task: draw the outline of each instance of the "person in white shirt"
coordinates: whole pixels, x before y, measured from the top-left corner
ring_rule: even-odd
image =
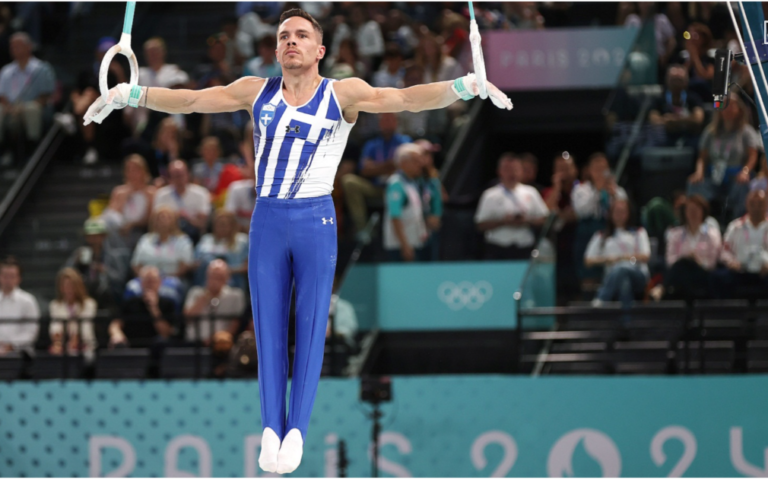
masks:
[[[533,227],[540,227],[550,213],[538,191],[533,187],[520,183],[522,176],[522,162],[511,153],[505,153],[499,158],[498,165],[499,184],[486,190],[481,197],[475,217],[475,222],[479,230],[485,233],[485,258],[495,260],[528,259],[535,245],[536,237]]]
[[[588,243],[594,234],[606,227],[610,205],[614,199],[627,199],[626,192],[617,184],[611,172],[607,158],[601,151],[590,155],[584,168],[584,181],[574,185],[571,194],[571,203],[578,220],[573,246],[574,250],[574,260],[583,258]],[[580,279],[599,277],[599,269],[586,269],[584,263],[577,261],[577,274]]]
[[[254,164],[255,156],[253,137],[253,123],[249,121],[244,128],[243,139],[240,148],[242,157],[244,160],[244,165],[242,169],[243,179],[232,182],[228,188],[224,208],[226,210],[234,213],[237,219],[240,231],[244,233],[249,233],[251,219],[255,205],[256,199],[255,172]]]
[[[611,206],[608,226],[604,231],[596,232],[590,241],[585,254],[585,262],[588,267],[601,266],[605,269],[603,282],[593,302],[594,306],[601,306],[603,302],[620,300],[625,308],[629,307],[634,299],[642,294],[649,279],[648,261],[650,257],[650,242],[646,231],[642,228],[628,228],[630,217],[630,206],[626,199],[616,199]]]
[[[77,355],[78,351],[82,351],[88,360],[92,360],[97,343],[92,320],[97,314],[97,305],[95,300],[89,297],[81,276],[74,268],[63,268],[57,276],[57,298],[51,301],[49,305],[49,314],[51,318],[49,333],[52,343],[50,349],[51,354],[62,355],[66,346],[69,355]]]
[[[0,356],[15,351],[24,351],[32,355],[33,345],[37,338],[39,327],[40,311],[36,299],[30,294],[20,289],[21,275],[20,267],[11,256],[0,262]],[[22,319],[30,321],[24,322],[17,322]]]
[[[209,191],[204,187],[190,183],[188,169],[186,163],[180,160],[174,160],[169,167],[170,185],[160,188],[155,195],[152,209],[156,211],[161,207],[168,207],[179,213],[181,221],[180,225],[182,230],[194,240],[199,239],[201,234],[205,233],[211,211],[211,197]]]
[[[153,213],[150,224],[150,232],[142,236],[134,252],[131,262],[134,273],[138,276],[143,267],[149,265],[157,267],[163,276],[174,276],[182,279],[193,266],[193,245],[189,237],[179,229],[177,212],[169,207],[164,206],[159,208]]]
[[[720,258],[727,270],[718,272],[716,283],[718,294],[727,298],[744,294],[746,289],[762,288],[762,298],[768,297],[768,220],[766,214],[768,207],[768,201],[765,190],[754,189],[749,193],[746,204],[747,210],[747,215],[732,221],[728,226],[725,233],[723,249]]]
[[[239,327],[239,317],[243,314],[245,307],[245,299],[243,291],[239,288],[231,287],[227,285],[230,275],[230,269],[223,260],[218,259],[211,262],[207,267],[205,286],[196,286],[191,288],[185,301],[184,312],[186,319],[185,337],[187,341],[195,341],[200,340],[208,345],[214,333],[221,331],[227,331],[234,337]]]

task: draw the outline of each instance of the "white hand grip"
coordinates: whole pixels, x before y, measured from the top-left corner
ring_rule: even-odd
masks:
[[[470,24],[470,34],[469,38],[471,47],[473,63],[479,91],[479,95],[482,99],[486,99],[488,96],[487,88],[486,84],[487,80],[483,54],[481,46],[481,39],[478,27],[476,21],[472,20]]]

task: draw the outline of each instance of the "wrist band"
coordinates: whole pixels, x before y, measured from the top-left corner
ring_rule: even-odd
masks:
[[[455,79],[454,84],[453,82],[452,88],[459,98],[465,101],[471,100],[475,96],[465,88],[463,80],[464,77],[460,77],[462,78]]]
[[[131,89],[130,94],[128,101],[128,105],[135,108],[139,106],[139,101],[141,97],[142,87],[138,85],[133,85]]]

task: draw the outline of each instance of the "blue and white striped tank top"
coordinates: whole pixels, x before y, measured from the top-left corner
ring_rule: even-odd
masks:
[[[283,199],[316,197],[331,194],[333,187],[333,181],[353,125],[344,120],[339,104],[332,87],[333,80],[323,78],[311,99],[302,106],[294,107],[287,104],[282,93],[282,77],[267,78],[253,105],[256,184],[257,195]]]

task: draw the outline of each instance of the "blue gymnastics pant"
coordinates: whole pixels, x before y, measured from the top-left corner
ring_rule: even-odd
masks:
[[[337,241],[335,212],[332,199],[329,195],[315,198],[297,199],[282,199],[263,197],[257,199],[251,222],[248,266],[254,324],[258,355],[259,385],[263,428],[271,427],[281,439],[293,428],[298,428],[305,439],[316,394],[323,361],[326,331],[337,255]],[[296,341],[289,411],[286,417],[286,396],[289,364],[288,351],[289,309],[294,285],[296,290]]]

